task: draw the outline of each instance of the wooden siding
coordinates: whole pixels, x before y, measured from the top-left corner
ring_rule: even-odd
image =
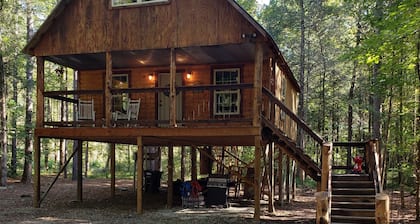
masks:
[[[34,54],[38,56],[72,54],[93,53],[109,51],[176,48],[192,46],[200,46],[219,45],[233,43],[240,43],[244,41],[241,37],[241,33],[252,33],[257,31],[229,2],[223,0],[171,0],[169,4],[138,7],[110,8],[110,0],[96,0],[92,1],[80,0],[72,0],[43,36],[34,50]]]
[[[218,65],[178,66],[177,73],[183,73],[183,86],[213,85],[213,70],[220,68],[241,68],[241,83],[253,83],[253,78],[254,64],[249,63],[247,64]],[[183,113],[182,118],[185,120],[208,120],[213,119],[213,95],[211,91],[199,90],[183,91]],[[129,88],[152,88],[157,86],[157,75],[160,73],[169,73],[169,67],[149,67],[145,68],[141,68],[118,70],[114,70],[113,74],[129,73]],[[157,120],[157,94],[154,92],[146,92],[144,93],[131,93],[129,97],[133,99],[141,98],[141,104],[139,118],[141,120]],[[79,77],[79,90],[104,90],[104,85],[105,71],[81,71]],[[252,118],[252,106],[253,93],[252,89],[241,90],[241,116],[231,116],[234,118]],[[104,112],[104,100],[102,95],[82,96],[80,98],[93,98],[95,101],[96,120],[100,120],[105,117]],[[192,72],[192,77],[188,81],[185,77],[187,71]],[[149,80],[149,75],[155,75],[155,81]]]

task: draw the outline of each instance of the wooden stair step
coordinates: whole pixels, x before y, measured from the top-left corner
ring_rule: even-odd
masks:
[[[332,181],[332,186],[333,190],[335,188],[374,188],[374,184],[372,180],[371,182],[370,180],[368,181]]]
[[[332,181],[369,181],[370,179],[369,175],[367,174],[344,174],[342,175],[332,175]]]
[[[375,217],[375,209],[359,209],[341,208],[332,208],[331,211],[331,215],[335,217],[336,216],[348,216],[365,217]]]
[[[376,193],[374,188],[333,188],[332,193],[334,195],[375,195],[375,193]]]
[[[345,208],[362,209],[375,209],[375,203],[373,202],[332,202],[332,208]]]
[[[334,223],[349,223],[368,224],[375,224],[375,217],[367,217],[349,216],[334,216],[331,218],[331,222]]]
[[[332,197],[332,201],[335,202],[375,202],[375,195],[333,195]]]

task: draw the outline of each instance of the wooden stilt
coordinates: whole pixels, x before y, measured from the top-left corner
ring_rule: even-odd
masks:
[[[172,145],[168,147],[168,167],[167,165],[168,173],[168,177],[167,184],[168,188],[167,193],[167,206],[168,208],[172,208],[173,204],[173,168],[174,164],[173,157],[173,147]]]
[[[261,212],[260,208],[260,204],[261,184],[261,161],[262,141],[261,136],[255,136],[254,145],[255,143],[255,156],[254,167],[255,171],[254,176],[254,220],[259,221],[260,219]]]
[[[83,200],[83,170],[82,165],[83,163],[82,158],[83,154],[82,145],[83,142],[81,141],[77,141],[78,145],[77,146],[77,201],[82,202]]]
[[[137,169],[137,212],[138,214],[142,214],[143,212],[143,139],[141,136],[137,138],[137,147],[138,145],[137,154],[137,165],[136,163]]]
[[[191,156],[191,180],[197,180],[197,149],[195,147],[191,147],[191,154],[190,152]]]
[[[116,165],[115,161],[116,157],[115,152],[115,144],[110,144],[110,164],[111,182],[111,197],[115,197],[115,185],[116,181],[115,174],[116,169],[115,168]]]
[[[283,170],[283,155],[284,155],[281,147],[279,147],[278,167],[278,178],[279,198],[279,202],[280,206],[283,206],[284,200],[284,194]]]
[[[41,148],[41,144],[40,146],[41,139],[37,136],[35,136],[34,141],[34,176],[35,174],[34,181],[34,190],[33,203],[33,207],[38,208],[40,207],[41,190],[40,175],[40,164]]]
[[[286,181],[285,186],[286,202],[289,203],[290,203],[290,156],[287,155],[286,162]]]
[[[268,177],[269,195],[268,209],[272,214],[275,210],[274,205],[274,177],[273,172],[274,174],[273,157],[273,143],[271,143],[267,146],[269,147],[268,154]]]

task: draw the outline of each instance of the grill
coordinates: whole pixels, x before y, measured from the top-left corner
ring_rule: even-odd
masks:
[[[222,205],[227,208],[228,204],[227,198],[228,194],[228,183],[229,179],[227,175],[210,175],[207,184],[207,189],[206,202],[206,206],[221,205]]]

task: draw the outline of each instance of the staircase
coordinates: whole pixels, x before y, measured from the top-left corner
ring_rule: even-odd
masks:
[[[374,183],[367,174],[347,174],[343,175],[332,175],[332,193],[331,216],[332,223],[339,224],[346,224],[355,223],[364,224],[375,223],[375,188]]]

